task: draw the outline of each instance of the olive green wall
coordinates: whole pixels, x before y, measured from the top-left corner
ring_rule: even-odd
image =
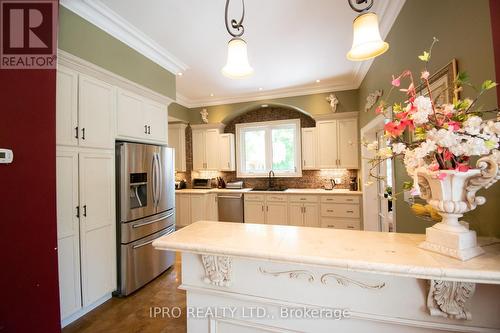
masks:
[[[391,74],[395,75],[406,69],[410,69],[418,76],[424,64],[416,57],[428,48],[434,36],[439,39],[433,50],[431,62],[429,68],[431,73],[444,66],[453,58],[457,59],[459,71],[466,71],[475,85],[486,79],[495,79],[495,72],[488,0],[407,0],[391,30],[386,39],[391,49],[385,54],[375,59],[359,90],[359,110],[364,103],[368,94],[378,88],[388,92],[390,88]],[[498,184],[487,190],[480,192],[487,197],[487,203],[464,217],[479,234],[500,236],[500,185]],[[431,224],[418,219],[413,215],[401,196],[396,205],[397,232],[421,233]],[[402,163],[396,163],[396,192],[400,192],[402,183],[407,177]],[[486,108],[493,108],[497,107],[496,92],[492,91],[479,103]],[[361,127],[375,117],[374,112],[361,112]],[[467,88],[461,96],[474,96],[474,92]],[[401,94],[394,94],[401,102],[405,96]]]
[[[180,120],[190,123],[194,123],[197,121],[194,117],[195,113],[193,112],[189,109],[179,104],[175,103],[171,103],[168,108],[168,112],[169,116],[174,117]]]
[[[59,21],[58,48],[68,52],[152,90],[169,97],[175,100],[176,92],[175,75],[155,63],[123,43],[69,10],[62,6],[59,6]]]
[[[328,102],[326,99],[330,93],[315,94],[281,98],[239,103],[212,106],[206,107],[209,114],[208,118],[210,123],[221,122],[225,122],[250,110],[257,108],[264,104],[292,106],[311,115],[318,115],[332,113]],[[358,111],[358,90],[335,91],[335,94],[339,100],[337,107],[337,112],[341,112]],[[195,114],[191,114],[194,123],[200,123],[201,121],[199,114],[202,108],[195,108],[190,110]]]

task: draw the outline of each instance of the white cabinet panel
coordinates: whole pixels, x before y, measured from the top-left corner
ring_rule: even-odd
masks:
[[[56,112],[56,138],[57,144],[64,145],[71,145],[76,146],[78,143],[78,90],[78,73],[59,65],[57,72]]]
[[[309,227],[318,227],[320,226],[319,211],[319,205],[317,204],[311,204],[305,203],[304,206],[304,211],[303,215],[304,219],[304,226]]]
[[[149,139],[166,143],[167,141],[168,119],[166,107],[152,101],[144,100],[143,109],[144,122],[148,127],[148,133],[147,135]]]
[[[302,131],[302,170],[312,170],[317,169],[317,163],[316,158],[318,146],[317,141],[317,137],[316,128],[303,128]]]
[[[338,122],[338,151],[339,167],[342,168],[359,169],[359,159],[358,157],[360,148],[358,142],[358,130],[357,119],[339,119]]]
[[[288,224],[287,213],[287,204],[286,202],[282,203],[278,202],[267,202],[266,211],[266,223],[268,224],[279,225],[286,225]]]
[[[80,265],[79,240],[78,195],[78,153],[75,151],[66,151],[58,149],[56,159],[57,181],[57,226],[58,248],[58,265],[61,317],[66,318],[81,309]]]
[[[218,221],[218,205],[217,194],[215,193],[211,193],[207,195],[206,194],[207,211],[206,215],[206,219],[212,221]]]
[[[191,199],[191,223],[198,222],[196,221],[206,220],[206,196],[203,194],[198,195],[198,194],[194,195],[192,194],[190,195]]]
[[[264,202],[262,201],[253,201],[245,200],[244,205],[244,215],[245,223],[256,223],[265,224],[265,215]]]
[[[175,171],[186,171],[186,156],[185,133],[187,125],[183,124],[173,124],[168,126],[168,145],[175,149]]]
[[[205,132],[198,130],[196,131],[192,131],[192,140],[193,162],[193,170],[201,170],[205,169],[205,153],[206,155],[205,146]]]
[[[318,157],[317,155],[318,168],[337,168],[338,163],[338,156],[337,141],[338,137],[337,128],[337,120],[332,120],[328,121],[322,121],[317,123],[318,147]]]
[[[289,225],[296,226],[302,226],[304,225],[303,214],[303,205],[298,203],[291,203],[290,202],[288,212],[289,210]]]
[[[91,304],[114,290],[116,285],[115,270],[116,262],[114,234],[115,230],[114,181],[114,155],[108,152],[98,153],[86,153],[80,153],[80,192],[81,224],[80,228],[81,244],[82,287],[83,303],[84,307]]]
[[[206,131],[205,140],[205,148],[206,154],[205,153],[206,170],[219,170],[219,131],[216,129],[210,129]]]
[[[114,88],[110,85],[102,81],[86,76],[79,74],[79,105],[78,109],[79,127],[80,132],[79,139],[79,146],[95,148],[114,148]]]
[[[225,133],[220,135],[219,139],[220,159],[220,171],[235,171],[235,147],[234,134],[229,133]]]
[[[178,200],[176,202],[176,212],[177,210],[176,222],[179,227],[183,227],[189,225],[191,222],[191,212],[190,195],[179,195],[181,194],[175,196]]]
[[[136,138],[142,138],[147,131],[143,124],[142,105],[142,98],[139,96],[123,90],[119,90],[117,94],[117,135],[122,136]]]

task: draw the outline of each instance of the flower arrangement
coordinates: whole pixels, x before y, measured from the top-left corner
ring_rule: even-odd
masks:
[[[477,101],[486,92],[498,85],[490,80],[485,80],[479,88],[474,88],[468,81],[466,73],[458,73],[452,89],[456,92],[462,91],[464,86],[472,86],[477,92],[477,96],[473,99],[468,98],[460,99],[455,98],[452,103],[439,105],[435,102],[439,96],[435,96],[429,81],[430,74],[426,67],[430,60],[433,46],[438,41],[435,37],[430,48],[418,57],[426,65],[420,76],[421,82],[425,88],[426,95],[417,96],[414,77],[411,71],[406,70],[397,76],[392,76],[391,86],[387,99],[395,89],[403,92],[406,96],[404,102],[389,105],[384,99],[379,103],[375,111],[386,116],[385,135],[388,140],[388,147],[378,147],[378,142],[364,143],[367,149],[374,152],[375,156],[371,161],[372,169],[387,159],[399,157],[403,158],[406,169],[409,175],[416,179],[416,170],[425,169],[436,172],[436,177],[443,179],[449,174],[443,170],[454,170],[460,172],[467,172],[471,167],[471,159],[475,156],[482,156],[491,155],[496,161],[500,162],[499,142],[500,138],[500,114],[498,109],[490,110],[483,110],[478,105]],[[412,188],[412,195],[419,195],[418,183],[414,181],[412,186],[411,182],[406,184],[406,188]],[[408,87],[402,88],[404,79],[409,81]],[[413,137],[411,141],[406,133],[411,133]],[[443,90],[440,94],[449,92]]]

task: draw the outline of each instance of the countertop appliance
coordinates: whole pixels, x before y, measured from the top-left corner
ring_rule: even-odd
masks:
[[[115,146],[116,150],[117,234],[118,282],[118,289],[115,295],[126,296],[148,283],[174,264],[175,252],[158,251],[153,248],[152,243],[156,238],[175,232],[175,206],[173,149],[162,146],[123,142],[117,142]]]
[[[176,181],[175,183],[175,187],[176,191],[178,189],[185,189],[187,186],[186,180],[179,180],[181,181]]]
[[[217,195],[218,209],[218,220],[222,222],[235,222],[244,223],[244,208],[243,193],[220,193]]]
[[[195,189],[209,189],[212,187],[211,184],[211,179],[199,178],[194,178],[193,181],[193,186],[191,186]]]
[[[226,185],[226,188],[229,189],[242,189],[243,187],[243,181],[236,181],[232,182],[228,182]]]

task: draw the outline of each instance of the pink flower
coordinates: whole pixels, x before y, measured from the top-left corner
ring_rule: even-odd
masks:
[[[390,122],[384,126],[384,130],[391,135],[391,136],[396,137],[400,136],[404,131],[406,126],[400,123]]]
[[[451,121],[446,124],[448,127],[453,129],[453,131],[458,131],[460,128],[460,123],[455,121]]]
[[[395,87],[399,87],[401,83],[400,78],[401,77],[395,78],[393,74],[392,79],[392,80],[391,84]]]
[[[428,80],[428,79],[430,75],[431,74],[427,71],[423,71],[421,75],[421,78],[424,80]]]
[[[466,172],[471,168],[467,165],[463,164],[458,164],[457,168],[456,169],[457,171],[462,172]]]
[[[443,173],[439,173],[437,177],[439,180],[444,180],[447,176],[447,174],[442,172]]]
[[[382,114],[383,112],[383,108],[382,106],[378,106],[375,110],[376,114]]]
[[[433,164],[429,165],[429,167],[428,167],[430,171],[438,171],[439,169],[439,164],[437,163],[431,163]]]

